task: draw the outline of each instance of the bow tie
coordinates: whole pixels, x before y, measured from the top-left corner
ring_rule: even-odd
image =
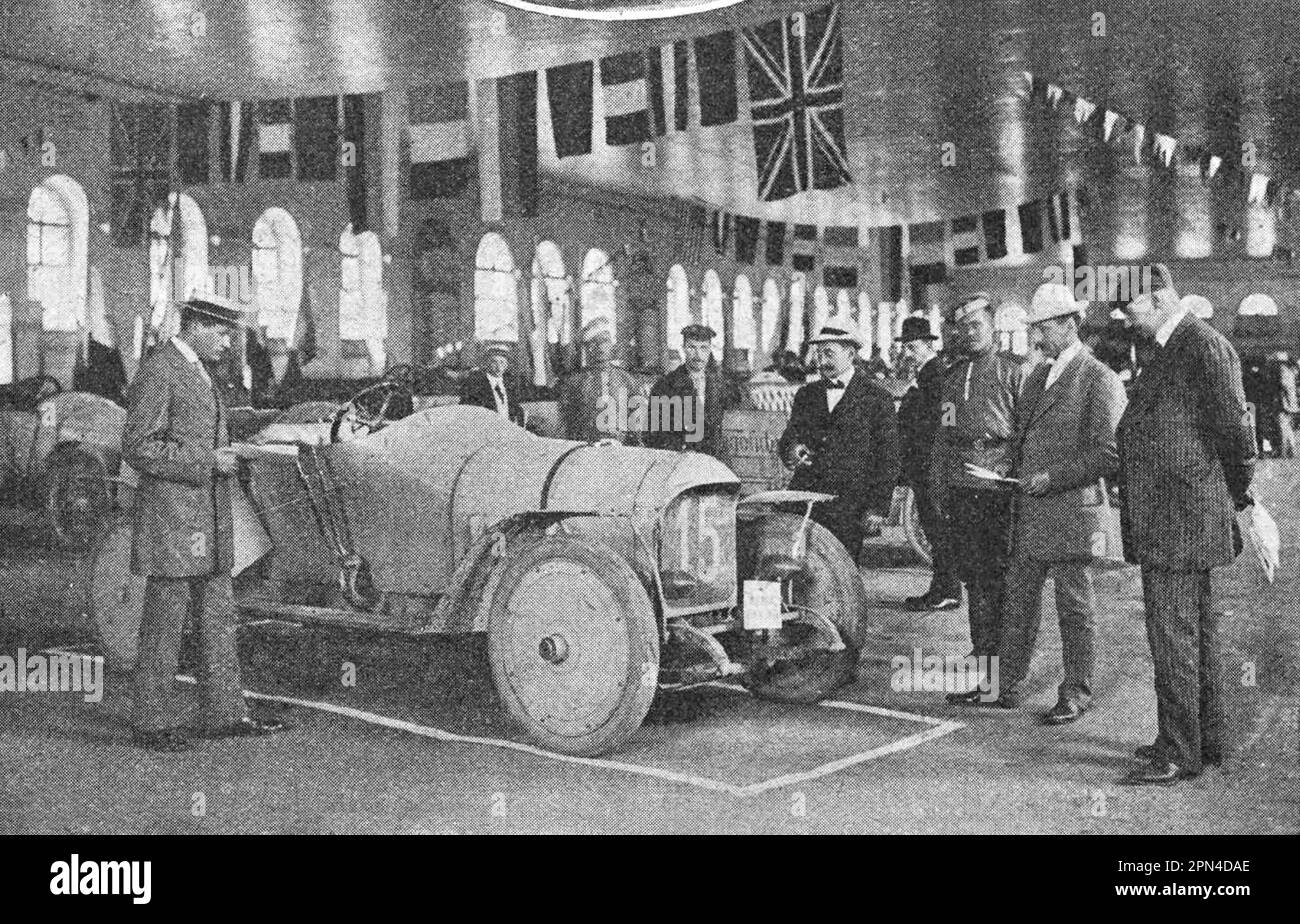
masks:
[[[844,382],[837,380],[831,380],[826,383],[826,389],[843,389],[846,387]]]

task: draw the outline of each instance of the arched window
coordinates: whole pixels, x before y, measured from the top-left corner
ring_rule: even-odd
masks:
[[[28,298],[42,305],[42,325],[44,330],[73,333],[86,327],[86,294],[88,271],[89,208],[84,189],[74,180],[62,174],[47,177],[29,196],[27,216],[27,248]]]
[[[809,333],[814,335],[820,331],[822,327],[826,325],[831,315],[831,305],[828,292],[824,286],[819,285],[814,290],[812,319]]]
[[[1276,301],[1271,296],[1261,293],[1254,293],[1245,297],[1241,302],[1238,309],[1238,316],[1275,316],[1279,313]]]
[[[381,374],[386,366],[385,343],[388,334],[387,295],[383,285],[383,257],[381,244],[375,231],[365,231],[355,235],[350,223],[341,234],[339,243],[340,259],[339,338],[341,342],[364,342],[372,364],[372,373]]]
[[[281,340],[293,345],[303,292],[302,253],[301,235],[294,219],[283,208],[273,207],[261,214],[254,227],[252,256],[253,292],[259,326],[264,327],[268,340]]]
[[[155,209],[150,224],[150,291],[151,327],[158,339],[168,339],[179,330],[179,313],[171,307],[199,293],[210,292],[244,305],[251,301],[251,280],[242,266],[220,267],[210,272],[208,261],[208,235],[206,222],[198,205],[190,196],[182,193],[172,193],[166,206]]]
[[[862,346],[858,354],[864,358],[870,358],[873,344],[875,340],[872,313],[869,295],[865,292],[860,292],[858,296],[857,321],[858,331],[862,341]]]
[[[476,253],[474,295],[475,338],[481,342],[491,341],[518,342],[518,295],[513,257],[504,238],[495,232],[489,232],[481,239]]]
[[[616,286],[612,262],[605,252],[592,248],[584,257],[581,290],[581,328],[586,329],[587,325],[599,319],[606,323],[616,343],[618,335],[616,319]]]
[[[557,245],[550,241],[543,241],[538,244],[533,263],[530,296],[533,324],[532,339],[534,384],[544,387],[550,380],[546,363],[548,344],[557,348],[568,347],[573,341],[573,321],[571,281],[567,276],[562,253]],[[552,370],[556,369],[556,357],[552,357]]]
[[[733,294],[732,311],[732,348],[738,351],[745,351],[747,359],[752,366],[757,345],[757,338],[755,329],[753,292],[749,279],[743,274],[737,277]]]
[[[995,312],[994,326],[999,350],[1012,352],[1023,357],[1029,353],[1028,332],[1025,320],[1027,315],[1025,309],[1017,303],[1003,302]]]
[[[780,324],[781,318],[781,296],[779,283],[775,279],[769,278],[764,282],[759,331],[759,343],[763,361],[767,360],[775,355],[779,349],[781,334]]]
[[[716,359],[721,359],[724,337],[723,292],[721,281],[717,272],[711,269],[705,272],[703,280],[703,289],[700,308],[701,322],[715,331],[717,336],[713,341],[712,353]]]
[[[681,332],[683,328],[692,322],[690,298],[690,286],[688,277],[684,268],[679,264],[671,267],[667,282],[666,327],[666,338],[665,345],[668,352],[676,352],[679,359],[682,355],[683,346]]]
[[[784,349],[801,355],[805,338],[804,327],[804,320],[806,288],[806,280],[803,272],[796,272],[792,274],[789,294],[789,313]]]

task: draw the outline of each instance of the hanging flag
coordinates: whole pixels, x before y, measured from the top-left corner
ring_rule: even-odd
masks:
[[[651,119],[650,131],[656,137],[667,134],[667,118],[668,114],[664,76],[665,70],[665,63],[671,53],[671,46],[650,48],[646,53],[646,63],[647,85],[649,96],[649,108]]]
[[[500,109],[497,80],[493,78],[477,80],[475,86],[476,97],[475,144],[478,156],[478,168],[480,199],[480,217],[483,222],[499,222],[503,216],[503,202]]]
[[[734,220],[735,236],[735,259],[738,264],[747,265],[754,265],[761,223],[759,219],[741,216],[737,216]]]
[[[606,145],[618,146],[642,142],[651,138],[651,118],[645,53],[641,52],[629,52],[600,59],[600,73],[605,113]]]
[[[1132,123],[1132,129],[1133,147],[1135,163],[1142,164],[1142,155],[1145,144],[1145,139],[1146,131],[1145,126],[1140,123]]]
[[[779,266],[784,264],[786,232],[786,224],[782,222],[774,222],[768,221],[766,229],[765,252],[765,261],[770,266]]]
[[[1077,219],[1077,205],[1075,195],[1071,188],[1055,195],[1050,199],[1048,213],[1049,227],[1054,241],[1061,243],[1077,243],[1081,241]]]
[[[289,99],[260,102],[257,107],[258,113],[257,137],[258,141],[258,177],[263,178],[287,178],[292,176],[292,133],[293,107]]]
[[[1111,110],[1106,110],[1104,114],[1103,123],[1103,140],[1108,142],[1116,124],[1120,117],[1119,114]]]
[[[1251,175],[1248,197],[1249,204],[1264,204],[1266,200],[1269,186],[1271,181],[1267,175],[1256,173]]]
[[[972,265],[981,262],[981,254],[978,216],[965,216],[951,220],[951,248],[953,265],[960,266]]]
[[[1018,208],[1018,214],[1021,236],[1021,247],[1022,253],[1027,255],[1041,252],[1043,244],[1041,203],[1037,200],[1022,204]]]
[[[912,223],[908,228],[908,262],[913,272],[922,267],[937,267],[947,269],[946,225],[941,221]]]
[[[537,129],[537,104],[538,88],[536,71],[526,71],[500,79],[500,91],[507,95],[510,105],[502,107],[502,119],[509,117],[509,124],[502,124],[502,139],[508,139],[506,150],[510,153],[505,159],[510,175],[511,205],[515,213],[522,217],[536,217],[540,194]]]
[[[879,248],[881,291],[880,301],[888,303],[896,303],[900,300],[902,292],[903,234],[903,226],[890,226],[879,229]]]
[[[469,118],[468,83],[464,80],[437,86],[414,88],[408,92],[410,145],[410,199],[448,198],[461,196],[467,187],[471,166],[471,132]]]
[[[176,107],[177,121],[176,166],[178,182],[182,185],[194,185],[207,184],[210,179],[210,142],[211,106],[210,102],[181,103]]]
[[[1160,155],[1166,167],[1171,166],[1177,142],[1176,139],[1170,136],[1159,133],[1154,134],[1153,146]]]
[[[731,232],[732,222],[732,215],[720,210],[714,210],[710,216],[710,220],[713,244],[716,252],[719,256],[724,256],[727,251],[727,247]]]
[[[984,211],[982,218],[986,259],[991,261],[1006,257],[1008,252],[1006,238],[1006,212],[1001,209]]]
[[[343,96],[340,115],[341,119],[339,135],[348,146],[346,150],[348,156],[341,159],[347,191],[350,221],[355,234],[369,228],[367,193],[365,147],[364,114],[366,95],[351,94]]]
[[[171,152],[170,113],[167,106],[156,104],[113,103],[110,132],[110,152],[113,169],[111,184],[111,232],[115,244],[126,247],[137,246],[144,242],[154,209],[167,200],[171,190]]]
[[[833,189],[852,182],[846,149],[843,109],[843,70],[838,6],[828,6],[806,14],[798,13],[742,32],[748,63],[748,77],[760,199],[773,202],[810,189]]]
[[[218,103],[218,120],[220,144],[219,153],[222,181],[229,183],[242,183],[246,180],[252,136],[253,104],[236,101]]]
[[[1082,97],[1076,97],[1074,104],[1074,116],[1076,123],[1081,125],[1087,122],[1091,118],[1097,107],[1090,101]]]
[[[546,74],[547,90],[556,154],[559,158],[589,154],[592,150],[592,103],[594,62],[586,61],[547,69]]]
[[[301,181],[331,181],[336,179],[339,156],[339,99],[335,96],[296,99],[294,103],[295,124],[293,133],[298,167],[297,179]]]
[[[822,237],[824,260],[822,271],[822,282],[826,288],[854,289],[858,287],[859,280],[857,252],[859,233],[857,227],[827,226]]]
[[[677,131],[685,131],[688,126],[689,100],[689,42],[679,40],[672,45],[674,77],[674,124]]]
[[[818,229],[816,225],[808,224],[794,224],[794,240],[792,258],[792,268],[797,272],[810,273],[814,270],[816,263],[816,253],[818,237]]]
[[[699,90],[700,126],[713,126],[736,122],[738,115],[738,103],[735,68],[735,34],[729,30],[695,39],[693,44]]]

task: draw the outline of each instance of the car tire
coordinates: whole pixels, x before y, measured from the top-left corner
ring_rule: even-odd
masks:
[[[488,615],[488,650],[495,687],[512,720],[541,748],[568,755],[595,756],[617,748],[641,726],[657,690],[660,646],[659,631],[653,604],[634,570],[600,541],[562,534],[522,540],[498,561],[502,571],[491,593]]]
[[[111,526],[114,502],[106,465],[99,455],[81,446],[61,446],[51,453],[46,462],[44,505],[49,525],[59,547],[72,552],[88,552],[103,532]]]
[[[902,513],[901,518],[905,536],[910,546],[927,566],[932,565],[932,553],[930,545],[921,525],[919,511],[917,505],[915,492],[909,487],[906,491],[902,506]]]
[[[819,650],[799,660],[781,661],[768,665],[753,659],[742,679],[743,684],[757,697],[780,702],[806,704],[820,701],[855,679],[867,604],[865,590],[857,567],[838,539],[825,526],[809,521],[803,571],[794,578],[793,598],[795,603],[819,610],[828,616],[839,632],[845,645],[842,651]],[[794,537],[803,518],[785,512],[762,518],[756,526],[760,531],[780,537]],[[781,629],[783,636],[795,629]]]

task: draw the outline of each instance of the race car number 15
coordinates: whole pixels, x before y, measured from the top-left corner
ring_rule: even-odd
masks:
[[[718,495],[693,496],[689,495],[681,498],[677,515],[677,524],[679,531],[679,566],[681,570],[698,578],[702,583],[710,584],[718,578],[722,566],[723,546],[720,521],[724,508]]]

